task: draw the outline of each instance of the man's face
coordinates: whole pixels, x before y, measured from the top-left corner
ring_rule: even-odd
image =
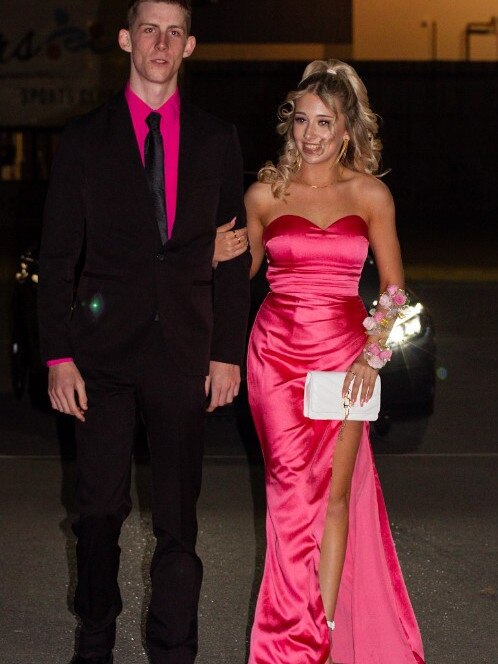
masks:
[[[187,27],[186,18],[183,10],[179,5],[157,2],[144,2],[139,5],[136,19],[130,30],[121,30],[119,34],[119,43],[122,49],[131,54],[131,80],[138,79],[142,85],[149,83],[163,85],[172,82],[176,83],[177,74],[184,58],[189,56],[195,48],[195,38],[187,35]]]

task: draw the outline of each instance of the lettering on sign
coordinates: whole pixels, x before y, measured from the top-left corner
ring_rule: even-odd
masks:
[[[117,48],[117,30],[122,12],[122,1],[106,0],[104,6],[100,0],[75,0],[65,3],[60,0],[46,0],[42,3],[34,3],[30,0],[16,0],[0,25],[0,127],[19,126],[63,125],[69,117],[88,111],[100,104],[122,85],[127,76],[128,60]],[[71,10],[62,8],[66,3]]]
[[[105,29],[99,22],[95,22],[84,28],[71,24],[70,15],[62,9],[57,9],[54,13],[55,29],[47,35],[39,34],[36,30],[30,29],[18,39],[14,40],[8,39],[5,35],[0,33],[0,64],[7,64],[13,61],[24,62],[30,61],[42,54],[54,61],[59,60],[65,53],[78,53],[84,51],[89,51],[95,54],[102,54],[111,50],[114,46],[114,39],[110,42],[104,39]]]

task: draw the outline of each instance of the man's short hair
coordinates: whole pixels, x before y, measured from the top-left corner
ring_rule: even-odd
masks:
[[[187,34],[189,34],[191,29],[192,6],[190,0],[130,0],[128,9],[127,20],[128,29],[132,28],[137,16],[139,5],[145,2],[160,2],[179,6],[184,11],[187,27]]]

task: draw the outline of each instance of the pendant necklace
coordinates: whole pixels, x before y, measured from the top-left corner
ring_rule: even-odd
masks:
[[[333,182],[323,185],[316,185],[307,183],[302,180],[298,181],[298,183],[303,184],[303,185],[316,190],[323,189],[333,186],[335,186],[340,180],[340,173],[338,179]]]
[[[336,184],[335,182],[324,185],[313,185],[306,183],[302,183],[309,187],[315,189],[323,189],[333,185]]]

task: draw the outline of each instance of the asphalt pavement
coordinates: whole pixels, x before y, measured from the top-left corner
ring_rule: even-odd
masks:
[[[377,448],[389,451],[376,457],[397,549],[425,643],[428,664],[494,664],[498,650],[496,589],[498,585],[496,570],[498,534],[497,506],[498,502],[495,412],[498,398],[496,326],[498,321],[498,283],[417,282],[414,286],[431,309],[437,324],[438,378],[435,413],[427,422],[397,423]],[[33,410],[27,400],[15,402],[5,390],[0,396],[0,580],[0,663],[5,664],[68,664],[71,654],[75,621],[71,606],[75,575],[74,540],[70,530],[75,474],[72,444],[67,425],[47,413]],[[199,506],[199,549],[206,567],[200,610],[200,664],[245,664],[247,637],[264,556],[264,502],[263,469],[248,421],[228,415],[209,418],[203,490]],[[149,465],[139,457],[133,471],[134,508],[123,530],[121,582],[125,606],[119,622],[116,664],[146,664],[141,632],[148,593],[147,569],[154,543],[150,526]],[[414,453],[398,454],[397,440],[415,430],[420,434],[420,445]]]
[[[497,458],[488,456],[381,455],[377,461],[398,553],[423,636],[429,664],[453,664],[457,662],[495,663],[498,644],[496,634],[497,487],[496,482]],[[68,664],[72,647],[75,622],[71,607],[75,576],[75,542],[70,530],[75,472],[74,462],[51,457],[4,457],[0,459],[0,535],[2,543],[2,591],[0,599],[0,661],[4,664]],[[199,549],[206,568],[200,608],[200,643],[199,664],[245,664],[248,633],[264,555],[264,502],[262,465],[248,463],[234,422],[217,420],[209,425],[208,455],[205,466],[203,491],[199,507]],[[120,580],[125,607],[120,619],[116,652],[116,664],[136,664],[147,661],[142,642],[143,617],[148,595],[147,571],[153,547],[150,517],[148,464],[136,464],[133,481],[134,508],[123,530]],[[220,455],[217,448],[221,437],[235,445],[232,455]]]

